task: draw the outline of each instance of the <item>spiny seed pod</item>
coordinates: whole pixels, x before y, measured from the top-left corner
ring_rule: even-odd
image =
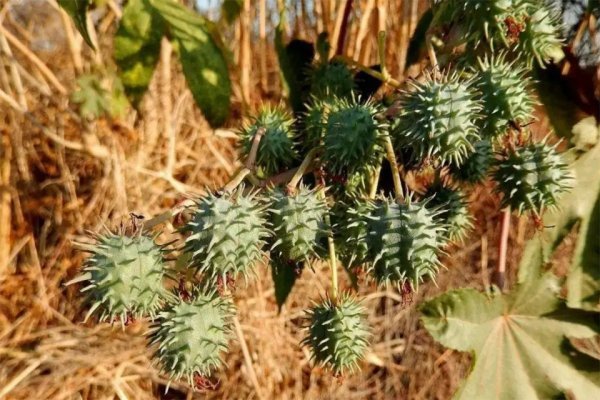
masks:
[[[474,150],[471,143],[479,139],[477,124],[480,118],[481,103],[478,99],[478,94],[470,80],[465,81],[459,79],[458,74],[454,73],[440,77],[433,76],[423,82],[411,82],[412,90],[403,93],[401,103],[403,108],[393,132],[397,147],[401,148],[406,145],[412,146],[420,159],[427,157],[436,157],[443,164],[460,164]]]
[[[382,140],[386,134],[386,125],[376,119],[379,109],[371,100],[361,104],[355,97],[351,99],[335,99],[328,114],[324,130],[322,158],[326,166],[327,170],[335,174],[346,173],[353,173],[367,166],[373,166],[379,163],[383,150]]]
[[[136,318],[147,316],[154,318],[157,311],[166,299],[170,299],[170,295],[163,285],[163,281],[167,274],[164,257],[167,250],[163,247],[156,244],[154,238],[137,234],[130,236],[122,234],[110,233],[106,235],[98,235],[96,245],[78,244],[84,250],[92,254],[84,263],[84,275],[74,281],[85,281],[89,284],[82,291],[88,292],[88,300],[92,305],[85,319],[97,310],[101,313],[99,319],[100,321],[120,319],[124,326],[129,316]]]
[[[332,96],[343,98],[347,98],[351,97],[354,89],[354,82],[352,74],[348,67],[345,63],[337,62],[321,63],[315,66],[311,73],[311,94],[317,98],[323,99]]]
[[[364,197],[368,194],[369,188],[369,183],[372,176],[374,172],[374,168],[365,167],[348,174],[346,179],[343,185],[343,195],[340,195],[339,198],[344,199],[360,198]]]
[[[294,193],[287,194],[279,189],[272,190],[270,196],[270,213],[276,241],[272,244],[272,251],[276,251],[283,258],[292,261],[306,261],[313,257],[317,257],[322,249],[321,242],[326,235],[326,228],[325,217],[328,211],[325,202],[319,194],[318,189],[312,190],[301,185]]]
[[[498,186],[498,191],[503,194],[502,203],[504,207],[509,206],[520,213],[530,210],[539,215],[547,207],[554,206],[560,193],[567,191],[570,187],[571,175],[566,164],[560,154],[556,152],[555,148],[544,143],[532,143],[525,146],[507,150],[507,154],[501,154],[495,163],[494,178]]]
[[[393,284],[401,288],[407,281],[415,291],[420,283],[426,277],[434,278],[440,265],[437,253],[443,244],[441,238],[444,229],[436,222],[435,218],[442,210],[432,211],[426,207],[426,202],[415,202],[408,198],[404,201],[399,202],[393,199],[383,199],[376,202],[368,218],[369,229],[365,239],[370,250],[370,256],[371,264],[367,270],[379,284]]]
[[[306,149],[311,149],[321,145],[327,117],[328,110],[330,109],[330,102],[326,99],[322,100],[313,97],[308,104],[302,120],[304,127],[305,138],[304,142]]]
[[[366,197],[369,191],[369,183],[372,173],[372,168],[364,168],[363,170],[359,170],[350,174],[333,174],[327,175],[328,193],[338,201],[350,201],[354,199]]]
[[[347,207],[343,207],[338,216],[334,229],[336,244],[336,248],[339,249],[340,258],[347,268],[351,268],[368,262],[369,258],[369,246],[366,238],[369,231],[369,218],[374,206],[373,202],[362,200],[357,200]]]
[[[347,295],[343,295],[336,300],[326,299],[307,311],[307,334],[302,344],[309,346],[312,352],[311,358],[317,362],[326,365],[337,374],[342,374],[348,370],[353,371],[358,368],[358,363],[363,357],[368,344],[368,339],[370,335],[366,321],[366,310],[357,300]]]
[[[526,20],[531,0],[434,0],[434,8],[436,16],[433,21],[446,22],[459,22],[466,32],[465,36],[470,46],[475,47],[484,39],[492,50],[499,47],[508,47],[516,41],[520,31],[518,27]]]
[[[467,157],[463,163],[459,166],[450,164],[450,171],[453,177],[463,182],[474,184],[481,182],[485,179],[490,168],[493,157],[493,150],[491,142],[489,139],[486,139],[475,142],[474,147],[475,151]]]
[[[184,245],[184,252],[191,254],[190,267],[203,274],[203,279],[213,283],[220,278],[223,282],[227,282],[227,275],[235,279],[241,273],[246,279],[248,274],[253,271],[253,266],[263,255],[262,249],[265,243],[265,239],[269,234],[265,217],[265,206],[255,199],[254,194],[246,195],[242,194],[244,189],[240,188],[231,192],[222,194],[221,197],[209,194],[197,199],[192,219],[183,227],[182,231],[189,233]]]
[[[482,119],[482,126],[484,135],[490,138],[494,138],[506,133],[510,123],[519,126],[533,120],[533,109],[535,102],[531,93],[531,85],[526,75],[527,71],[514,63],[506,63],[504,54],[497,57],[478,59],[479,68],[476,72],[475,82],[481,93],[486,117]]]
[[[519,43],[517,47],[517,51],[521,51],[527,56],[528,64],[530,67],[534,60],[541,66],[553,60],[560,60],[564,55],[562,48],[563,43],[560,37],[560,23],[558,13],[552,8],[542,3],[531,6],[531,14],[525,25],[524,29],[521,33],[519,39]]]
[[[434,218],[438,224],[446,226],[446,231],[443,236],[443,241],[463,241],[469,230],[473,229],[472,218],[469,212],[468,203],[465,195],[461,190],[448,187],[438,183],[431,186],[423,197],[429,199],[426,206],[434,211],[441,210],[439,213],[436,213]]]
[[[150,340],[152,344],[159,344],[154,356],[160,364],[162,371],[169,374],[172,379],[177,380],[186,377],[191,386],[195,375],[208,376],[222,364],[221,353],[228,350],[228,342],[232,318],[235,314],[235,308],[230,298],[221,297],[214,291],[194,289],[190,300],[181,299],[171,302],[167,308],[159,314],[159,318],[155,321],[150,334]]]
[[[242,154],[247,157],[250,153],[254,141],[257,135],[262,135],[258,149],[256,160],[256,164],[262,171],[265,175],[269,176],[288,168],[299,158],[295,148],[296,144],[296,134],[293,128],[294,120],[289,113],[280,106],[273,108],[265,105],[259,112],[257,116],[251,118],[245,125],[240,132]]]

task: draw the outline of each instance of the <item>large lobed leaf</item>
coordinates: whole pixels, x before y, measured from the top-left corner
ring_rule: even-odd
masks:
[[[76,27],[84,39],[87,44],[94,50],[94,46],[92,41],[88,30],[87,19],[87,10],[91,3],[91,0],[58,0],[58,4],[67,12],[73,21]]]
[[[519,282],[537,279],[541,272],[542,266],[549,261],[555,249],[559,246],[574,227],[578,227],[578,235],[575,249],[571,262],[571,268],[567,279],[568,303],[570,307],[598,310],[600,298],[600,243],[598,230],[600,226],[600,174],[598,168],[600,164],[600,143],[578,159],[573,165],[575,180],[572,191],[562,197],[556,210],[548,211],[544,218],[545,229],[532,240],[526,246],[519,270]]]
[[[127,95],[133,103],[137,104],[147,89],[151,79],[160,54],[161,40],[165,30],[164,21],[157,12],[153,9],[148,0],[129,0],[123,10],[123,14],[114,41],[114,57],[119,68],[120,76]]]
[[[598,330],[597,315],[586,311],[569,309],[556,296],[560,286],[557,278],[547,273],[542,278],[522,284],[512,293],[506,295],[498,294],[489,297],[473,289],[464,289],[448,292],[424,304],[422,308],[424,325],[432,336],[445,346],[462,351],[474,351],[475,359],[471,373],[455,397],[459,399],[476,399],[480,400],[497,399],[548,399],[566,392],[578,399],[600,398],[600,375],[596,360],[571,348],[567,338],[591,338]]]
[[[168,24],[171,37],[178,44],[181,61],[186,80],[196,102],[212,127],[224,124],[229,114],[231,86],[226,59],[217,41],[213,36],[214,32],[214,26],[202,16],[171,0],[148,0],[155,9]]]

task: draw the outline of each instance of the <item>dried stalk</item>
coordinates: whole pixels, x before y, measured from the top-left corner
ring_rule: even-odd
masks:
[[[10,179],[12,154],[10,141],[8,135],[0,132],[0,221],[0,280],[4,278],[8,268],[10,260],[11,246],[11,194],[9,188],[11,184]]]
[[[1,25],[0,26],[0,34],[4,35],[8,41],[11,45],[22,53],[30,62],[36,66],[45,78],[47,78],[54,87],[60,94],[65,95],[68,93],[66,88],[62,85],[58,79],[50,69],[31,51],[14,36]]]
[[[176,133],[173,128],[172,118],[173,112],[173,107],[171,95],[171,63],[172,47],[170,42],[164,37],[161,43],[161,50],[160,54],[161,60],[161,84],[160,88],[161,94],[160,98],[163,127],[165,136],[168,142],[167,161],[165,169],[165,173],[170,176],[173,175],[176,159]]]

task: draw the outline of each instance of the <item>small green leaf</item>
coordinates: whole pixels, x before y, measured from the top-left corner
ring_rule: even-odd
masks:
[[[168,24],[171,37],[175,40],[179,48],[181,62],[186,80],[196,102],[202,111],[209,124],[214,127],[222,125],[228,117],[230,105],[231,87],[226,58],[214,37],[215,33],[214,26],[200,15],[171,0],[149,0],[151,4]]]
[[[594,148],[580,157],[573,165],[575,180],[572,191],[561,198],[556,209],[548,211],[544,217],[544,224],[547,228],[528,243],[524,251],[524,255],[519,268],[519,282],[537,279],[541,272],[543,265],[548,262],[556,249],[576,225],[579,233],[570,271],[567,281],[568,295],[568,303],[570,307],[593,309],[598,309],[600,298],[600,269],[597,264],[600,257],[600,242],[598,238],[597,228],[600,224],[600,174],[598,174],[598,165],[600,165],[600,144],[597,144]]]
[[[569,309],[556,296],[560,286],[559,280],[550,273],[538,279],[521,285],[508,295],[496,294],[490,297],[473,289],[464,289],[448,292],[424,304],[422,321],[431,335],[444,346],[463,351],[474,351],[475,359],[470,375],[456,395],[457,399],[499,400],[528,399],[546,399],[568,392],[578,399],[600,398],[600,376],[595,359],[574,351],[567,351],[569,338],[592,338],[599,330],[597,314],[580,310]]]
[[[87,22],[87,16],[86,16],[88,7],[90,6],[91,0],[58,0],[58,4],[67,12],[72,19],[76,27],[86,42],[91,48],[95,50],[93,43],[89,34]]]
[[[297,272],[302,270],[302,263],[288,262],[277,257],[273,257],[271,261],[271,272],[274,285],[276,301],[280,312],[295,283],[298,276]]]
[[[111,71],[103,73],[104,79],[95,74],[82,75],[77,80],[78,89],[72,93],[71,100],[75,103],[79,105],[79,112],[82,117],[92,119],[107,116],[114,118],[123,117],[127,111],[128,103],[127,99],[124,94],[124,90],[121,82]]]
[[[110,98],[109,110],[109,114],[114,118],[123,118],[126,114],[129,104],[129,102],[122,82],[119,78],[115,76],[112,83],[112,88]]]
[[[123,11],[123,15],[114,40],[114,56],[119,69],[119,74],[127,95],[131,100],[133,104],[137,104],[147,89],[151,79],[160,54],[160,43],[165,29],[164,22],[151,6],[148,0],[129,0]]]
[[[77,79],[78,90],[72,93],[71,99],[73,102],[79,104],[79,112],[82,117],[91,119],[100,117],[109,112],[110,107],[109,92],[102,86],[101,81],[96,75],[83,75]]]
[[[243,0],[224,0],[221,7],[221,17],[229,24],[233,23],[237,19],[241,12],[243,7]]]

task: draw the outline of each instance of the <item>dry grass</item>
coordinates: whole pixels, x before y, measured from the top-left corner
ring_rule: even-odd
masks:
[[[166,380],[150,364],[150,353],[142,335],[147,326],[140,321],[124,329],[81,322],[85,311],[75,288],[63,285],[78,273],[83,256],[72,249],[72,240],[84,240],[85,230],[118,224],[132,211],[149,216],[160,213],[180,201],[185,193],[221,186],[236,169],[235,137],[229,130],[211,131],[195,106],[175,63],[165,49],[151,86],[139,110],[118,121],[103,119],[92,122],[82,121],[67,100],[77,73],[101,68],[99,62],[109,63],[111,33],[115,28],[115,13],[110,11],[97,22],[102,51],[95,55],[85,48],[71,26],[59,14],[54,1],[41,0],[25,2],[11,0],[0,5],[0,49],[0,88],[5,96],[0,101],[0,135],[1,141],[0,254],[0,399],[87,399],[222,398],[335,399],[366,398],[449,399],[469,369],[469,356],[448,350],[435,343],[419,322],[418,303],[449,288],[468,286],[481,288],[489,283],[489,269],[495,265],[498,234],[498,205],[489,185],[472,192],[473,209],[478,224],[464,245],[451,250],[437,284],[426,284],[409,304],[394,291],[382,291],[365,285],[360,289],[370,312],[369,321],[373,329],[372,347],[361,372],[341,379],[309,364],[307,350],[300,348],[302,311],[325,291],[329,277],[326,266],[305,270],[282,312],[278,313],[268,266],[259,267],[259,280],[234,292],[243,336],[249,349],[245,359],[239,340],[232,340],[226,367],[215,376],[219,382],[215,390],[195,395],[184,385],[174,384],[168,395],[163,395]],[[390,43],[399,43],[400,55],[390,46],[390,71],[398,77],[408,37],[416,22],[419,2],[361,1],[361,12],[350,25],[346,53],[367,63],[375,58],[373,31],[387,24]],[[249,82],[240,71],[248,70],[247,55],[235,53],[235,109],[239,116],[245,98],[249,107],[263,99],[277,99],[279,88],[272,48],[262,44],[260,73]],[[528,226],[520,222],[510,238],[509,271],[513,269]],[[229,32],[236,41],[240,36],[250,18],[244,18]],[[301,23],[294,24],[294,31],[304,37],[314,37],[314,32]],[[319,11],[329,16],[330,31],[335,31],[335,10],[326,6]],[[166,224],[161,240],[168,241],[173,227]],[[258,6],[252,17],[263,18]]]

